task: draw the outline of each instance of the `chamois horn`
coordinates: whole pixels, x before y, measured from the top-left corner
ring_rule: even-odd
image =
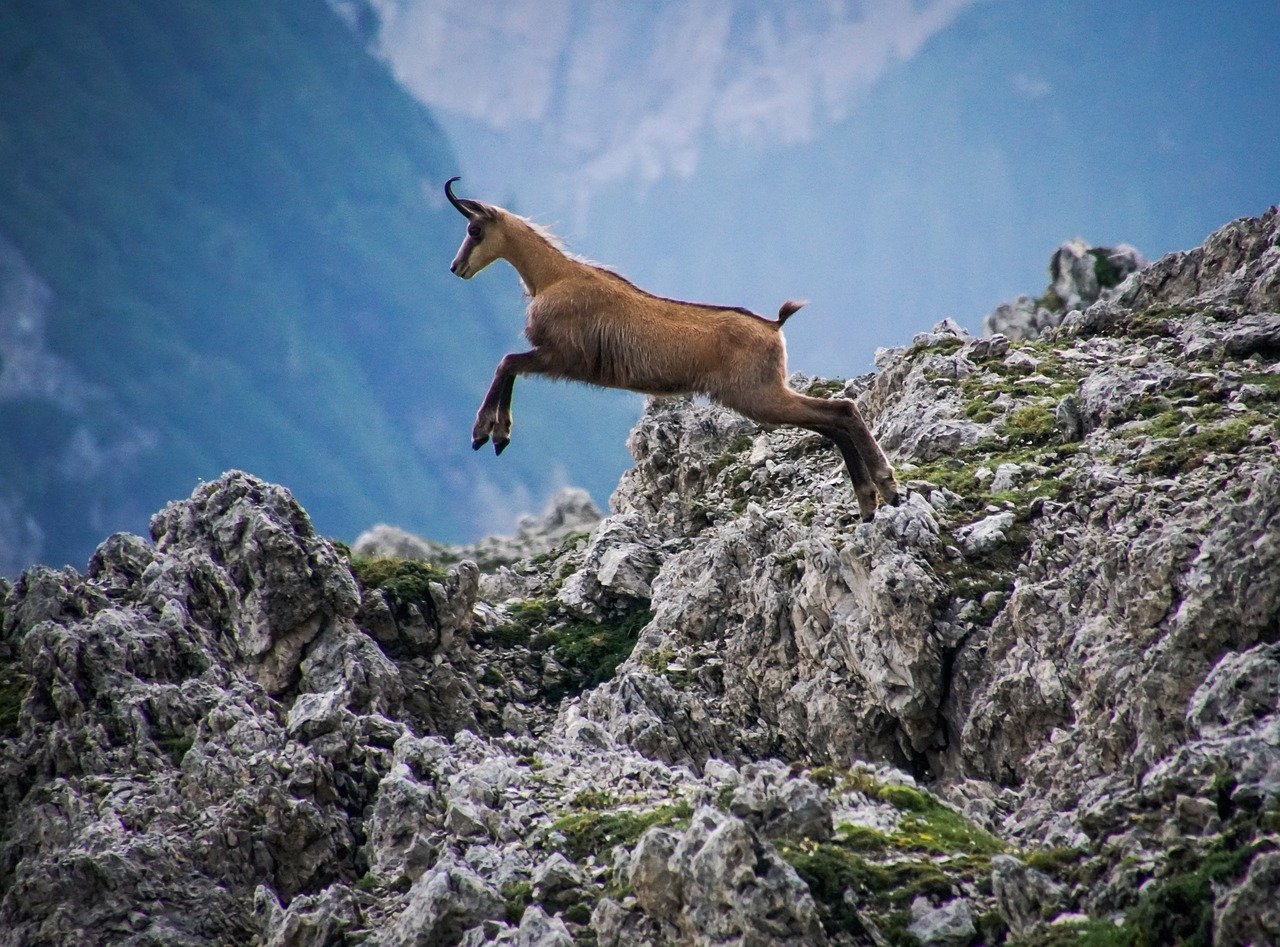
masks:
[[[447,181],[445,185],[445,193],[451,204],[465,217],[470,219],[476,216],[475,212],[468,210],[464,203],[453,194],[452,186],[455,181],[460,180],[460,176],[454,176]]]

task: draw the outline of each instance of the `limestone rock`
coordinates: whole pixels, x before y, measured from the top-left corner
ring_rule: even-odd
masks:
[[[656,828],[642,837],[625,871],[640,909],[666,931],[671,941],[700,945],[762,943],[807,945],[827,943],[810,893],[792,869],[742,821],[708,807],[695,812],[691,826],[682,835]]]
[[[603,516],[587,490],[566,486],[554,495],[540,515],[524,515],[518,522],[513,536],[491,536],[469,545],[453,545],[434,542],[386,524],[378,524],[358,536],[352,548],[356,554],[366,556],[389,556],[452,565],[469,559],[489,569],[550,552],[573,537],[589,533]]]
[[[1125,243],[1113,248],[1093,247],[1078,238],[1060,244],[1051,257],[1049,267],[1050,283],[1045,293],[1036,301],[1025,295],[1010,303],[1003,303],[983,319],[983,330],[988,335],[999,334],[1012,339],[1035,339],[1062,322],[1065,314],[1084,309],[1098,301],[1115,295],[1120,285],[1132,274],[1148,267],[1148,262],[1139,251]]]

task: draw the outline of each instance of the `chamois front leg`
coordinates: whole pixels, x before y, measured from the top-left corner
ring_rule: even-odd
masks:
[[[512,424],[511,403],[516,375],[538,373],[544,370],[542,357],[537,349],[524,353],[512,353],[503,357],[497,368],[491,385],[478,412],[472,435],[472,447],[476,451],[492,438],[496,455],[500,455],[509,443]]]

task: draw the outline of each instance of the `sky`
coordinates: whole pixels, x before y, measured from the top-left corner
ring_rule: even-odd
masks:
[[[977,332],[983,316],[1003,300],[1044,290],[1048,259],[1059,242],[1078,236],[1095,245],[1133,244],[1149,257],[1193,246],[1230,218],[1259,213],[1280,198],[1280,3],[1080,2],[1067,5],[1033,0],[882,0],[776,3],[759,0],[670,0],[622,5],[570,0],[370,0],[382,19],[372,49],[443,124],[458,152],[464,192],[528,214],[564,237],[571,251],[613,266],[652,292],[773,312],[785,297],[808,298],[811,305],[787,327],[792,366],[810,373],[848,376],[870,370],[876,346],[908,344],[912,335],[948,315]]]

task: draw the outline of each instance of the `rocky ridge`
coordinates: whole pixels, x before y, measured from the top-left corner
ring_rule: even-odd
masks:
[[[797,388],[857,401],[900,471],[908,500],[862,525],[835,450],[804,431],[766,431],[718,407],[681,401],[652,402],[629,439],[635,462],[597,527],[519,561],[485,567],[351,553],[318,535],[288,491],[236,471],[155,515],[151,541],[118,534],[101,545],[85,572],[36,568],[0,590],[0,943],[756,944],[1268,943],[1280,938],[1274,899],[1280,862],[1280,211],[1230,223],[1195,250],[1159,259],[1034,341],[971,337],[947,321],[878,357],[875,375],[844,381],[794,378]]]
[[[1010,339],[1035,339],[1048,329],[1060,324],[1067,313],[1084,309],[1096,302],[1114,296],[1116,288],[1131,274],[1147,266],[1148,262],[1136,248],[1125,244],[1114,247],[1094,247],[1077,237],[1060,245],[1052,254],[1048,268],[1050,283],[1041,296],[1033,298],[1024,294],[1011,302],[1002,303],[983,319],[983,328],[986,335],[1001,334]]]

